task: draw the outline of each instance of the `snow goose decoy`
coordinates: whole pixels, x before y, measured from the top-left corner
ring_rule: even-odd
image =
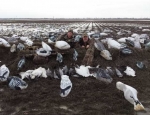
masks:
[[[121,82],[116,82],[116,85],[117,89],[118,89],[124,92],[124,96],[126,100],[130,102],[130,103],[134,105],[134,110],[137,111],[141,110],[145,110],[145,108],[144,107],[138,99],[137,97],[137,93],[138,93],[136,89],[132,87]]]
[[[10,52],[13,52],[11,53],[16,52],[16,46],[17,45],[13,44],[10,49]]]
[[[20,42],[17,46],[17,50],[20,51],[25,49],[25,46],[21,43]]]
[[[45,68],[40,67],[38,68],[33,71],[32,72],[30,78],[33,79],[41,77],[47,78],[47,76]]]
[[[48,39],[48,41],[51,45],[52,44],[57,48],[61,50],[63,50],[70,49],[70,45],[65,41],[60,41],[52,42],[52,41]]]
[[[53,75],[52,71],[48,68],[46,71],[46,74],[47,76],[52,78],[53,76]]]
[[[8,77],[7,80],[9,82],[9,86],[11,89],[18,90],[26,89],[28,86],[28,84],[20,78],[15,76],[11,76],[13,77]]]
[[[62,63],[63,61],[63,57],[61,53],[57,53],[56,61],[59,61],[57,62]]]
[[[75,67],[75,69],[76,73],[84,77],[89,77],[90,76],[89,67],[90,66],[86,66],[82,65],[78,67]]]
[[[33,41],[32,41],[29,39],[27,39],[24,44],[28,46],[32,46],[33,45]]]
[[[60,93],[61,98],[62,97],[64,97],[68,96],[68,95],[70,92],[72,88],[72,84],[71,80],[70,80],[68,75],[63,75],[63,72],[60,68],[59,71],[61,76],[60,87],[61,92]]]
[[[44,48],[40,48],[36,50],[36,53],[40,56],[46,57],[50,55],[52,50],[51,47],[44,42],[42,40],[42,47]]]
[[[56,41],[55,43],[55,47],[56,47],[61,50],[71,49],[70,48],[70,46],[67,42],[63,41]]]
[[[94,45],[96,48],[96,49],[100,51],[100,55],[107,60],[112,60],[112,57],[109,51],[107,50],[106,49],[103,44],[103,43],[98,40],[99,39],[94,39],[95,41]]]
[[[5,39],[1,38],[0,39],[0,44],[2,44],[6,47],[10,47],[10,45]]]
[[[36,50],[37,55],[44,57],[46,57],[50,55],[51,53],[51,52],[44,49],[44,48],[40,48]]]
[[[73,59],[75,61],[77,61],[78,53],[74,48]]]
[[[107,40],[108,48],[111,49],[109,48],[120,49],[121,48],[121,44],[120,43],[116,41],[111,38],[106,38]]]
[[[109,75],[109,71],[108,73],[105,69],[92,67],[93,68],[89,68],[90,74],[92,76],[101,81],[105,82],[107,84],[111,83],[113,80],[111,76]]]
[[[116,68],[115,67],[116,75],[119,77],[123,77],[123,74]]]
[[[20,70],[25,64],[25,58],[24,55],[18,63],[18,70]]]
[[[20,72],[19,74],[21,77],[21,79],[26,79],[24,78],[30,79],[31,73],[34,71],[32,70],[28,70],[25,72]]]
[[[126,47],[122,48],[121,47],[120,52],[124,55],[128,55],[132,54],[132,50],[130,48]]]
[[[126,75],[134,77],[136,76],[135,73],[135,71],[131,68],[132,67],[126,66],[126,70],[123,72],[127,74]]]
[[[8,68],[7,68],[5,64],[1,66],[0,69],[0,81],[6,81],[8,77],[10,72]]]
[[[49,45],[42,41],[42,46],[45,50],[50,52],[51,51],[52,51],[51,47]]]
[[[30,38],[26,37],[20,37],[20,40],[24,41],[24,42]]]
[[[148,68],[148,66],[149,62],[145,60],[146,61],[138,61],[137,60],[136,65],[139,69],[143,69]]]

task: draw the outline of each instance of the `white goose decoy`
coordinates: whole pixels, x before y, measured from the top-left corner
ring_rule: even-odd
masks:
[[[108,50],[104,50],[102,51],[101,51],[100,55],[107,60],[112,60],[112,56]]]
[[[11,53],[16,52],[17,48],[15,44],[13,44],[10,49],[10,52],[13,52]]]
[[[24,44],[26,44],[28,46],[32,46],[33,45],[33,41],[32,41],[29,39],[27,39]]]
[[[136,89],[132,87],[121,82],[117,82],[116,85],[117,89],[118,89],[124,92],[124,96],[126,100],[130,102],[130,103],[134,105],[134,110],[138,111],[141,110],[145,110],[145,108],[144,107],[138,99],[137,97],[137,93],[138,93]]]
[[[108,34],[103,32],[104,33],[100,33],[100,36],[108,36]]]
[[[132,76],[134,77],[135,75],[136,77],[135,72],[131,67],[127,66],[125,71],[123,72],[127,74],[125,75]]]
[[[52,44],[56,43],[54,42],[50,39],[48,39],[48,43]]]
[[[20,37],[20,40],[24,41],[24,42],[30,38],[26,37]]]
[[[42,69],[41,71],[38,67],[38,69],[35,69],[31,74],[30,78],[32,79],[39,78],[42,74]]]
[[[126,41],[127,37],[124,37],[117,40],[119,43],[126,43]]]
[[[150,29],[142,29],[142,32],[150,32]]]
[[[140,49],[141,49],[140,38],[138,37],[136,37],[134,41],[134,47]]]
[[[106,38],[107,40],[108,48],[120,49],[121,48],[121,44],[114,40],[110,38]]]
[[[25,72],[20,72],[19,74],[21,77],[21,79],[25,79],[25,78],[29,79],[31,75],[31,73],[35,70],[28,70]]]
[[[42,73],[41,77],[46,78],[47,78],[46,69],[41,67],[40,68],[42,72]]]
[[[57,48],[61,50],[63,50],[70,49],[70,45],[65,41],[60,41],[52,42],[52,41],[48,39],[48,41],[51,45],[52,44]]]
[[[49,45],[42,41],[42,46],[45,50],[50,52],[51,51],[52,51],[51,47]]]
[[[70,49],[70,45],[66,42],[64,41],[58,41],[55,43],[55,47],[57,47],[59,49],[63,50]]]
[[[84,77],[89,77],[90,76],[89,67],[90,66],[86,66],[82,65],[81,66],[77,68],[75,66],[75,69],[76,73]]]
[[[10,45],[5,39],[1,38],[0,39],[0,44],[2,44],[6,47],[10,47]]]
[[[135,33],[134,33],[130,36],[133,38],[135,38],[139,36],[139,34]]]
[[[30,78],[33,79],[40,77],[48,78],[47,77],[45,68],[40,67],[36,69],[31,73],[31,74]]]

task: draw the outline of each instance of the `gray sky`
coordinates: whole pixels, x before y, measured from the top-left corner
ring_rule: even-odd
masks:
[[[54,18],[102,18],[150,18],[150,0],[0,0],[0,18]]]

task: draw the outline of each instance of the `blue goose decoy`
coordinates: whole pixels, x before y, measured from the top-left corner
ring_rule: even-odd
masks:
[[[57,41],[56,40],[56,37],[54,35],[48,38],[53,42]]]
[[[44,48],[40,48],[36,50],[37,55],[44,57],[46,57],[50,55],[51,53],[51,52],[44,49]]]
[[[78,53],[74,48],[73,59],[75,61],[77,61]]]
[[[76,73],[75,69],[71,68],[69,68],[68,73],[69,76],[74,77],[80,77],[80,75]]]
[[[55,68],[53,75],[55,79],[60,79],[61,76],[60,75],[59,71],[56,69]]]
[[[18,62],[18,70],[20,70],[25,64],[25,57],[23,55],[22,59]]]
[[[8,77],[10,72],[8,68],[4,65],[3,64],[0,68],[0,81],[6,81]]]
[[[115,73],[112,69],[111,67],[106,67],[106,69],[105,69],[107,73],[108,73],[112,76],[116,75],[115,74]]]
[[[145,48],[148,52],[150,49],[150,42],[149,42],[145,44]]]
[[[8,72],[7,70],[4,74],[3,72],[3,75],[0,75],[0,81],[6,81],[7,79],[8,78],[4,76],[9,73]]]
[[[67,65],[66,65],[62,68],[63,74],[68,75],[69,73],[69,71]]]
[[[134,47],[134,42],[130,40],[126,39],[126,42],[132,46]]]
[[[106,83],[107,84],[111,83],[113,80],[112,78],[106,70],[101,68],[96,68],[92,67],[94,68],[89,68],[90,74],[97,79]]]
[[[100,34],[94,34],[93,33],[92,38],[97,39],[101,38],[100,37]]]
[[[112,60],[112,57],[109,51],[107,50],[106,49],[102,42],[101,43],[98,39],[94,39],[95,41],[94,45],[96,49],[100,51],[100,55],[107,60]]]
[[[18,90],[26,89],[28,86],[28,84],[20,78],[15,76],[11,76],[13,77],[9,77],[8,76],[7,81],[10,83],[8,84],[11,89]]]
[[[56,61],[59,61],[57,62],[62,63],[63,61],[63,55],[62,57],[61,53],[57,53],[57,56]]]
[[[119,77],[123,77],[123,74],[116,68],[115,67],[116,75]]]
[[[136,65],[139,69],[142,69],[147,68],[148,62],[146,61],[138,61],[137,60]]]
[[[46,71],[46,74],[47,76],[52,78],[53,76],[53,75],[52,71],[48,68]]]
[[[21,43],[20,42],[17,46],[17,50],[20,51],[25,49],[25,46]]]
[[[122,54],[128,55],[132,54],[132,50],[130,48],[126,47],[125,48],[121,48],[120,50]]]
[[[110,84],[113,80],[111,76],[107,73],[105,69],[98,68],[96,79],[97,77],[97,79],[102,81],[108,84],[109,82]]]
[[[74,41],[75,42],[79,42],[82,37],[81,35],[76,35]]]

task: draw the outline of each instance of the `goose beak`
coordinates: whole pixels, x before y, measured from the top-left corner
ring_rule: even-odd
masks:
[[[141,104],[137,104],[134,108],[135,111],[146,111],[143,105]]]

